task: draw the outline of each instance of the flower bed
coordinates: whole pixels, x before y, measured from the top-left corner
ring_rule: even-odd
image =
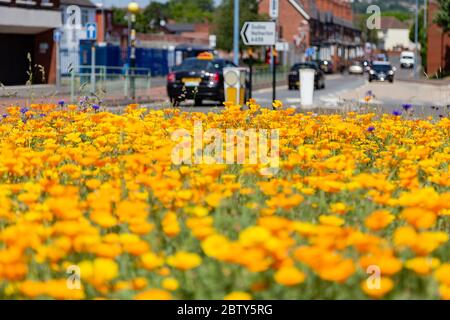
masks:
[[[61,103],[57,106],[36,105],[28,109],[10,108],[0,122],[0,298],[31,298],[80,299],[103,298],[171,299],[353,299],[376,298],[398,299],[421,298],[450,298],[450,172],[450,120],[446,117],[435,123],[387,115],[378,118],[373,114],[324,115],[298,114],[291,109],[265,110],[252,103],[246,111],[229,105],[220,113],[187,113],[174,109],[151,111],[131,106],[121,115]],[[261,174],[261,165],[215,164],[173,165],[172,152],[177,143],[171,134],[182,127],[191,133],[197,120],[207,129],[279,129],[279,171],[272,176]]]

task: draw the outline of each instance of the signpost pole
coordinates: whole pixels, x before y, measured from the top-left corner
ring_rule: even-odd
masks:
[[[238,65],[239,63],[239,15],[240,17],[239,8],[240,10],[239,4],[239,0],[234,0],[234,23],[233,44],[233,60],[234,64]]]
[[[270,0],[269,7],[269,14],[273,21],[275,25],[275,42],[272,47],[272,52],[271,56],[272,60],[272,74],[273,72],[272,81],[272,88],[273,92],[272,99],[274,103],[276,99],[276,67],[277,63],[276,54],[276,43],[278,40],[278,29],[277,22],[279,14],[279,0]]]
[[[95,93],[96,89],[96,80],[95,69],[96,59],[95,55],[96,55],[95,45],[95,41],[92,41],[91,50],[91,89],[91,93]]]
[[[252,99],[252,90],[253,74],[253,58],[250,58],[249,69],[249,99]]]
[[[419,39],[418,41],[419,33],[419,0],[416,0],[415,17],[415,47],[414,51],[415,55],[414,72],[414,78],[417,78],[418,74],[418,53]]]
[[[267,46],[273,49],[271,51],[273,57],[275,51],[276,41],[277,35],[275,22],[258,21],[256,22],[246,22],[243,27],[241,31],[241,36],[243,41],[245,45],[250,46]],[[253,54],[249,57],[250,77],[250,83],[249,87],[250,99],[252,96],[252,85],[253,63]],[[276,95],[275,90],[276,70],[274,56],[271,60],[274,81],[274,86],[273,95],[275,100]]]
[[[56,52],[56,84],[57,90],[59,90],[61,85],[61,73],[60,54],[60,41],[61,35],[59,30],[56,31],[56,35],[54,32],[55,54]]]
[[[275,45],[273,46],[272,47],[272,84],[272,88],[273,92],[272,99],[273,103],[276,99],[276,55],[275,53],[276,49]]]

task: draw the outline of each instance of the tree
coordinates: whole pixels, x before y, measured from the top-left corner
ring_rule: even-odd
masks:
[[[114,24],[123,25],[127,25],[128,23],[128,10],[125,8],[118,8],[114,7],[112,8],[113,14],[113,22]],[[141,12],[137,13],[136,16],[135,30],[138,32],[144,33],[149,31],[149,25],[148,21],[141,10]]]
[[[159,30],[159,26],[161,25],[161,21],[167,21],[171,15],[169,7],[167,3],[163,3],[152,1],[149,5],[144,8],[142,15],[144,16],[148,26],[148,31],[155,31]]]
[[[434,21],[442,28],[444,32],[450,32],[450,0],[438,0],[439,6],[439,10],[437,13]]]
[[[233,18],[234,14],[234,0],[223,0],[220,6],[216,10],[214,17],[215,25],[214,29],[217,36],[217,48],[227,51],[231,51],[233,47],[233,42],[234,22]],[[242,28],[245,21],[261,21],[268,20],[268,15],[259,15],[258,11],[259,5],[259,0],[246,0],[244,1],[240,1],[240,18],[239,29]]]
[[[170,15],[169,17],[179,23],[199,23],[211,20],[213,15],[214,8],[214,4],[213,0],[170,0],[168,4]]]

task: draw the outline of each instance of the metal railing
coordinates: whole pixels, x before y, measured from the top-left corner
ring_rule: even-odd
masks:
[[[257,66],[253,68],[253,86],[263,85],[272,83],[273,74],[270,66]],[[289,66],[277,66],[276,73],[277,83],[281,82],[286,81],[289,70]]]
[[[75,102],[76,96],[89,96],[94,94],[99,96],[108,94],[108,97],[125,98],[130,98],[131,94],[130,89],[130,79],[133,77],[135,81],[135,86],[136,90],[149,90],[151,87],[151,73],[149,69],[143,68],[112,67],[104,66],[95,66],[92,70],[92,66],[83,65],[78,67],[78,72],[72,71],[68,79],[67,78],[62,81],[69,82],[71,101]]]

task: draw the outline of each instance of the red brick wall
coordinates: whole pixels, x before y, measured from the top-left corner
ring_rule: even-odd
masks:
[[[303,21],[306,21],[302,15],[290,4],[288,0],[279,0],[279,11],[280,15],[278,20],[280,28],[282,32],[283,41],[284,40],[290,43],[294,43],[294,36],[299,35],[299,28],[303,23]],[[270,0],[261,0],[259,7],[259,14],[269,14],[269,8]],[[307,46],[309,46],[309,33],[306,43],[307,41]]]
[[[35,64],[43,66],[45,71],[46,82],[44,83],[52,84],[56,82],[56,47],[53,40],[53,30],[49,30],[36,35],[35,34],[34,45],[33,65]],[[41,74],[35,71],[34,78],[34,83],[42,83],[41,78]],[[41,46],[45,44],[49,45],[47,50],[41,52]]]
[[[97,33],[97,41],[100,42],[104,42],[105,40],[105,30],[106,32],[105,23],[105,12],[98,10],[96,13]]]
[[[440,27],[433,23],[434,16],[439,7],[435,1],[430,1],[429,6],[429,12],[428,19],[429,23],[428,28],[428,47],[427,68],[427,72],[429,75],[433,75],[441,69],[444,71],[449,72],[450,70],[450,33],[443,34],[442,29]]]

